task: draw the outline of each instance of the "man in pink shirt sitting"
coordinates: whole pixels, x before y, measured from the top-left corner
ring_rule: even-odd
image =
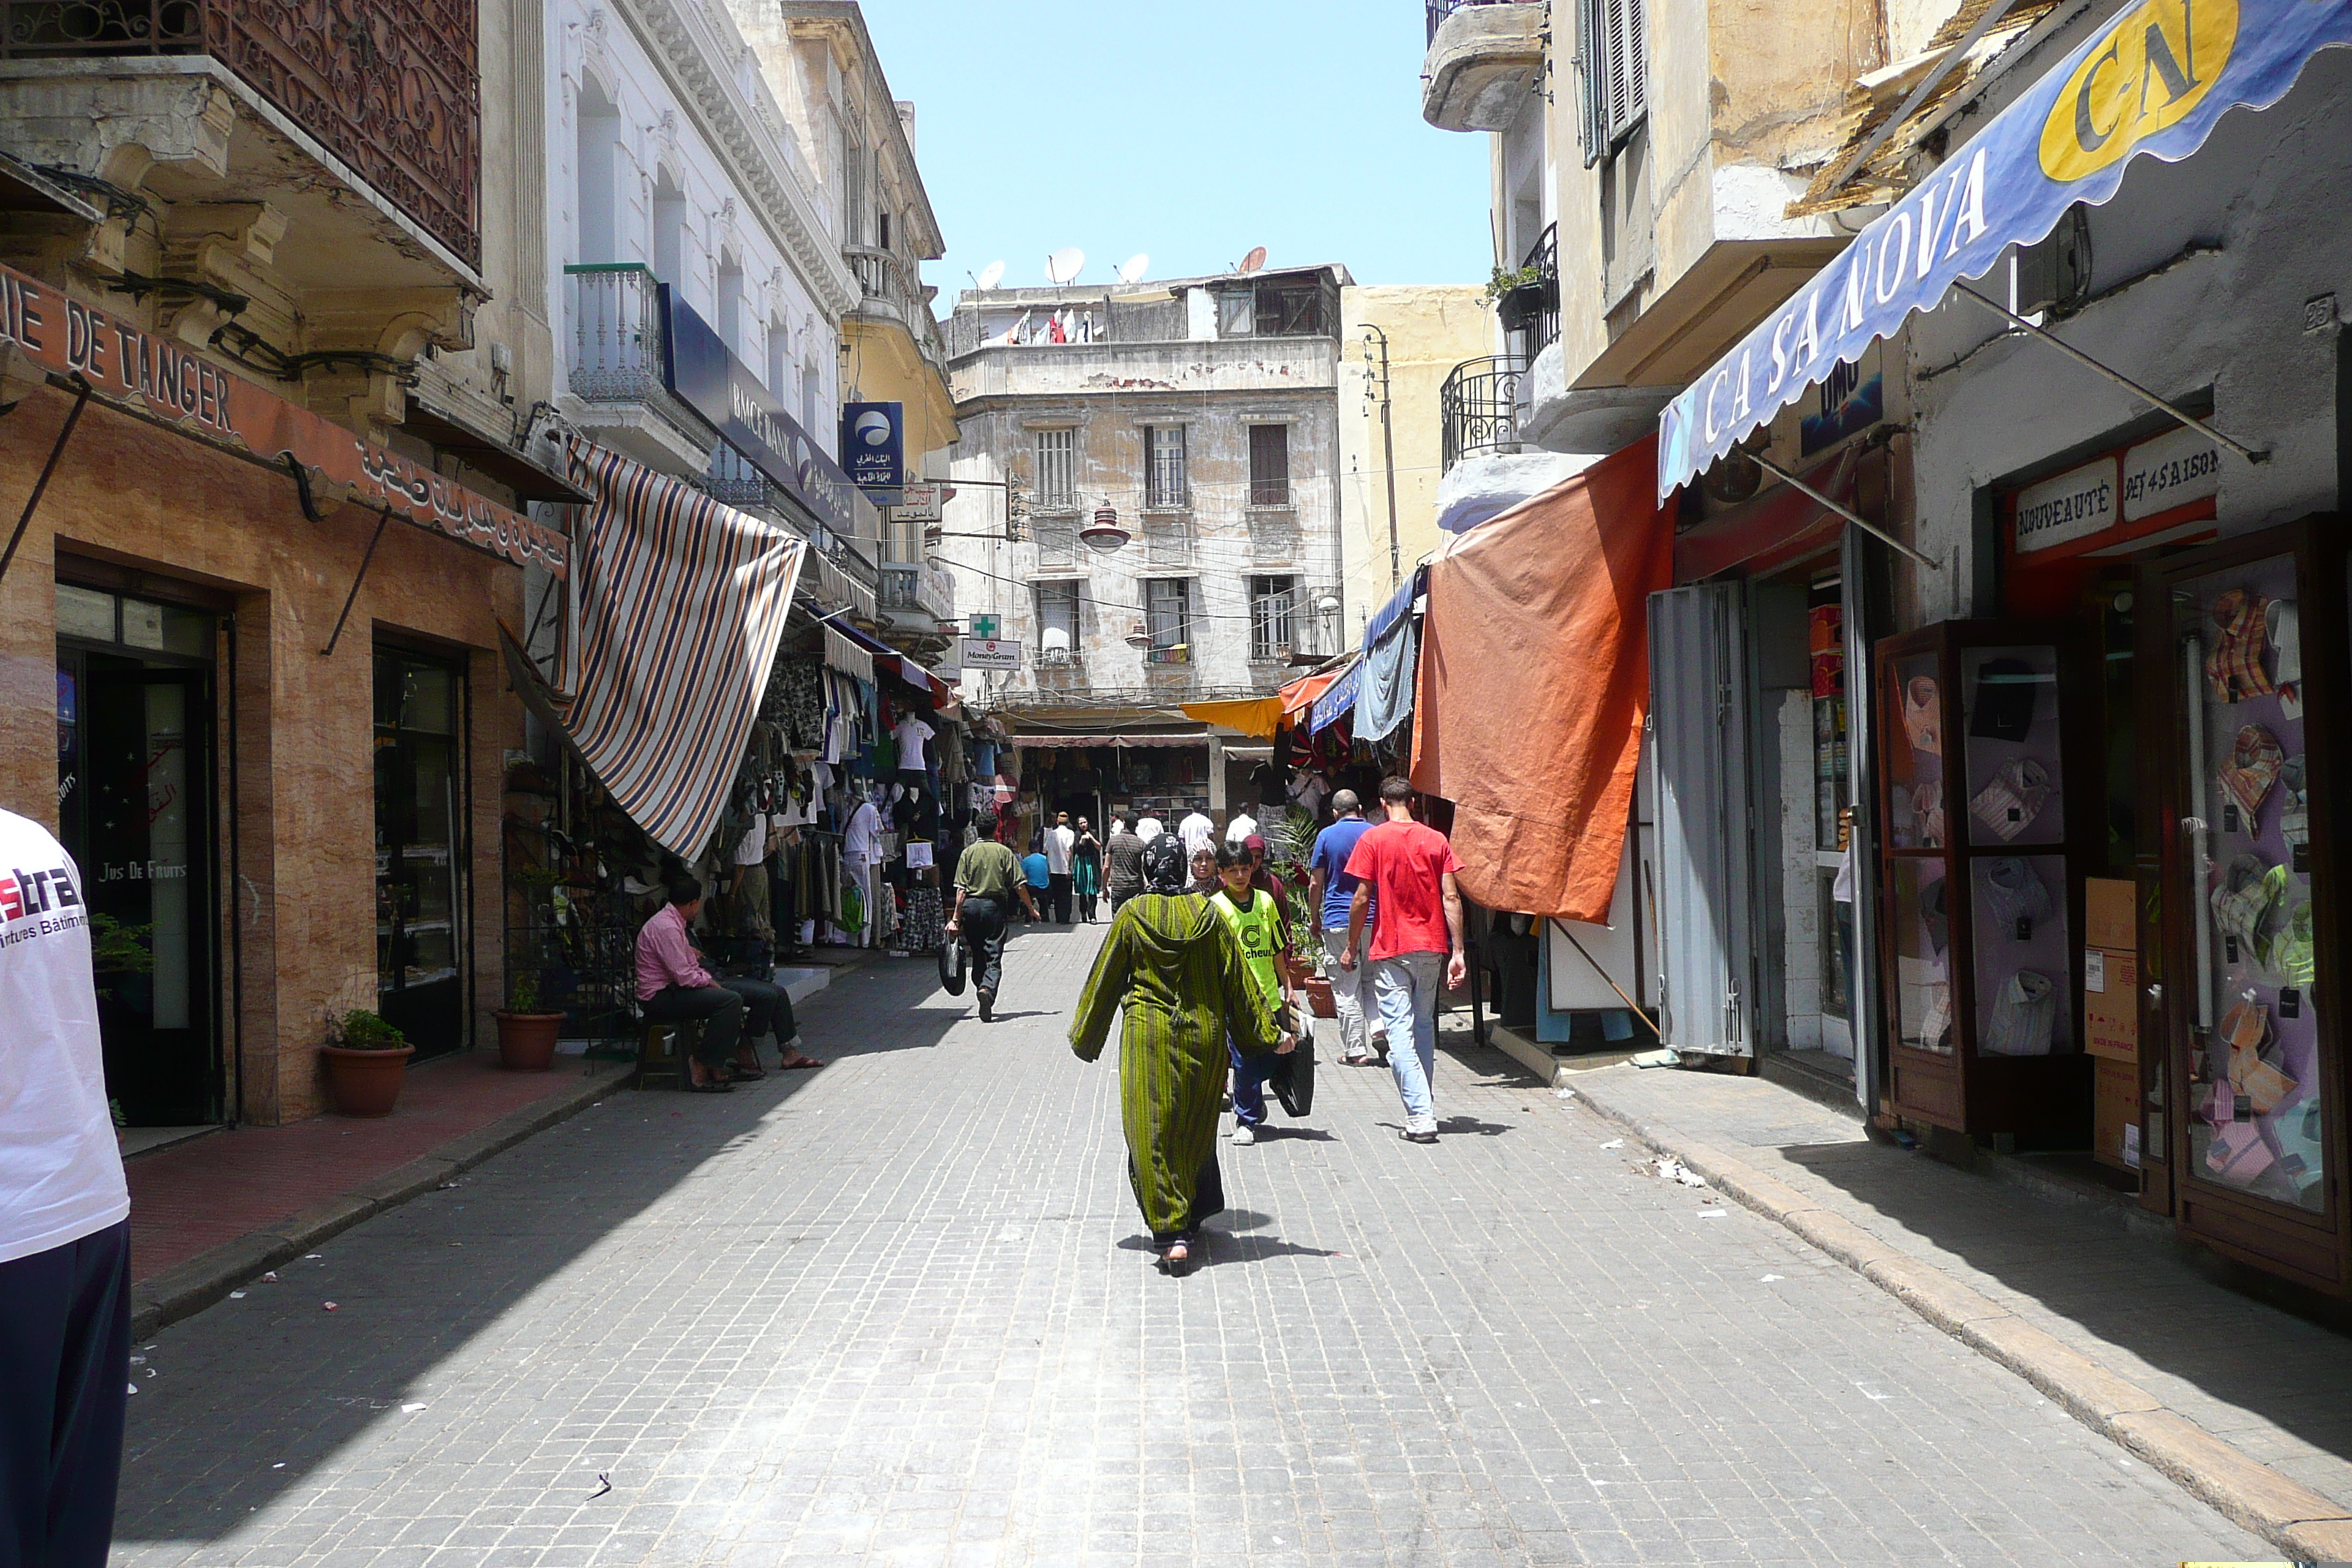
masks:
[[[641,928],[636,949],[636,991],[644,1018],[654,1023],[700,1021],[703,1025],[695,1059],[688,1063],[694,1092],[730,1092],[735,1081],[764,1078],[755,1042],[764,1034],[781,1042],[782,1068],[817,1068],[824,1063],[802,1054],[790,1000],[779,986],[750,978],[713,979],[688,933],[703,902],[700,881],[684,874],[670,885],[669,901]],[[731,1053],[735,1063],[731,1076],[727,1071]]]

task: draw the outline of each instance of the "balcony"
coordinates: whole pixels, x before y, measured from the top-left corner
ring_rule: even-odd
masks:
[[[1515,454],[1520,450],[1519,421],[1526,362],[1514,356],[1492,356],[1463,362],[1451,372],[1441,388],[1442,470],[1449,470],[1467,458]]]
[[[861,313],[891,321],[906,327],[924,359],[943,373],[947,356],[946,346],[922,284],[895,252],[864,246],[844,246],[843,256],[859,284],[863,299]]]
[[[572,415],[583,432],[659,471],[703,480],[730,504],[758,508],[772,505],[766,481],[739,459],[728,462],[709,427],[674,395],[664,384],[664,329],[659,280],[641,263],[568,265],[569,390],[581,405]]]
[[[1557,225],[1549,226],[1523,258],[1517,274],[1518,280],[1496,302],[1498,321],[1506,332],[1518,335],[1517,358],[1529,364],[1544,348],[1559,340],[1560,324],[1557,251]]]
[[[1497,132],[1509,129],[1543,79],[1546,6],[1532,0],[1426,0],[1428,39],[1423,76],[1423,111],[1425,121],[1441,130]]]
[[[126,71],[132,91],[205,74],[194,57],[208,57],[471,269],[480,263],[478,216],[479,129],[476,5],[473,0],[340,0],[332,7],[276,0],[0,0],[0,59],[15,66],[7,80],[105,78],[100,59],[148,57],[188,57],[185,72]],[[95,110],[110,118],[134,110],[119,94]],[[172,138],[140,138],[150,146],[171,146]]]
[[[879,605],[884,611],[913,614],[938,622],[953,620],[955,597],[952,576],[943,568],[929,562],[919,563],[887,563],[878,568],[880,579]]]

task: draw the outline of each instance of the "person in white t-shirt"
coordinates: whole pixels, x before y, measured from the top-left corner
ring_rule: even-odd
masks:
[[[1242,844],[1251,836],[1261,832],[1258,822],[1250,813],[1250,805],[1245,803],[1239,805],[1228,822],[1224,836],[1225,842],[1232,844]]]
[[[79,872],[54,837],[30,820],[0,808],[0,1562],[100,1568],[109,1554],[121,1457],[129,1372],[129,1197],[106,1093],[87,913]]]
[[[1072,856],[1076,838],[1066,812],[1057,813],[1055,823],[1043,835],[1042,849],[1046,860],[1050,905],[1049,919],[1066,925],[1072,922],[1073,899]]]
[[[1186,852],[1187,859],[1202,848],[1214,850],[1216,837],[1213,823],[1205,814],[1194,810],[1181,820],[1176,830]]]

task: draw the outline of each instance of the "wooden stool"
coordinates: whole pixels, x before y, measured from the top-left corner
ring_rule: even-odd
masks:
[[[656,1080],[667,1079],[668,1087],[684,1089],[691,1083],[688,1057],[699,1039],[702,1025],[698,1021],[643,1022],[637,1056],[636,1088],[656,1087]]]

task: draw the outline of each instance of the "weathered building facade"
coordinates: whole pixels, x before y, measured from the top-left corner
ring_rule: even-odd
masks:
[[[1040,736],[1159,734],[1134,773],[1097,772],[1107,783],[1068,792],[1082,801],[1223,801],[1228,773],[1204,727],[1182,719],[1182,702],[1271,694],[1296,668],[1338,647],[1340,620],[1339,373],[1342,267],[1322,267],[1157,283],[966,292],[947,324],[961,437],[941,550],[966,623],[1021,647],[1018,670],[964,673],[968,697]]]

